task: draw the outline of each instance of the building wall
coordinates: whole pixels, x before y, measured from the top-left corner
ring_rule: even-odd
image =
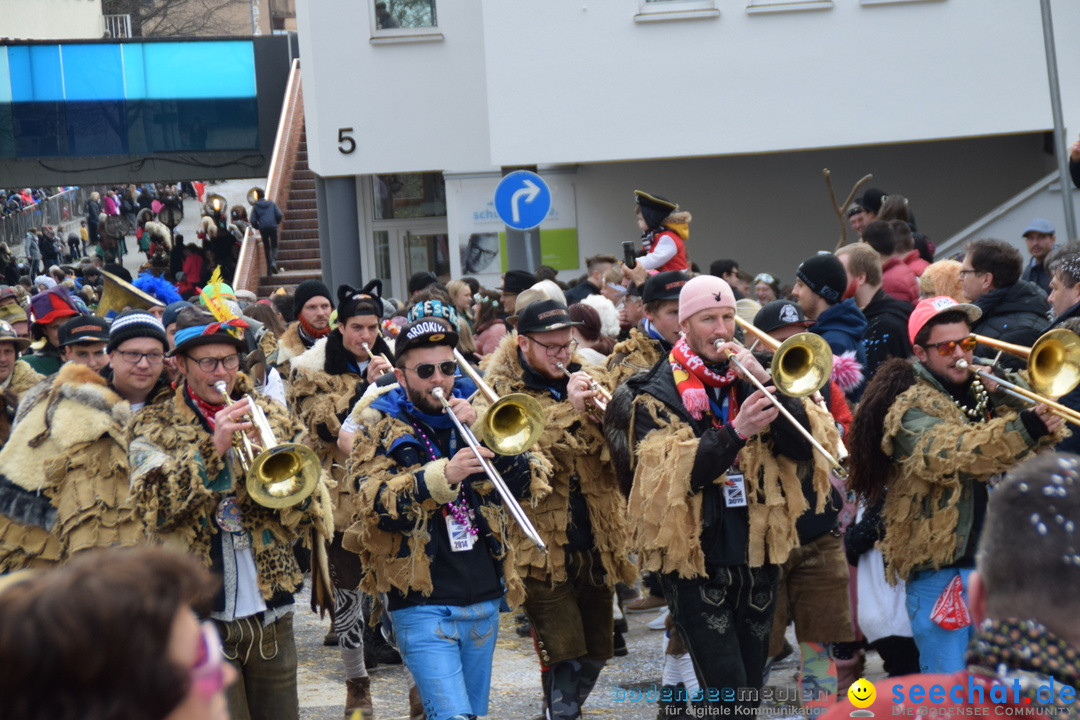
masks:
[[[34,0],[5,3],[0,15],[0,37],[14,39],[81,39],[102,38],[104,31],[103,15],[100,0]]]

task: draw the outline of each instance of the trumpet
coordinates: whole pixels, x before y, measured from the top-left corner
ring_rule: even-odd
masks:
[[[828,379],[827,371],[820,383],[808,382],[785,366],[784,362],[793,347],[798,354],[805,354],[808,362],[803,374],[813,374],[824,372],[819,369],[827,363],[831,367],[831,350],[823,339],[810,333],[800,333],[777,345],[775,340],[749,323],[745,325],[754,328],[750,332],[767,345],[776,347],[772,367],[772,376],[774,384],[780,392],[795,397],[803,397],[817,391]],[[730,351],[726,351],[729,361],[734,364],[744,378],[753,384],[826,460],[839,478],[846,478],[847,471],[836,458],[805,428],[795,418],[783,405]],[[823,342],[827,357],[814,353],[818,347],[817,341]],[[713,344],[719,351],[726,341],[718,338]],[[806,387],[817,384],[813,389],[799,395],[793,391],[802,392]],[[810,338],[802,338],[803,334]]]
[[[321,470],[321,465],[314,451],[306,446],[296,443],[278,443],[264,412],[250,395],[245,395],[249,402],[246,420],[251,422],[254,426],[258,439],[253,441],[246,433],[235,431],[233,442],[239,462],[246,475],[246,488],[248,493],[258,504],[271,508],[282,508],[298,504],[311,495],[317,485]],[[229,399],[227,384],[223,381],[217,381],[213,386],[224,398]]]
[[[376,357],[373,353],[367,342],[361,343],[363,348],[368,355],[370,360],[371,358]],[[387,363],[392,365],[389,360],[385,355],[380,353],[377,357],[379,357],[386,361]],[[380,377],[391,371],[387,370],[383,370],[380,374]]]
[[[496,453],[506,455],[517,455],[533,446],[545,429],[546,419],[542,408],[536,399],[524,393],[512,393],[500,398],[472,367],[460,352],[454,347],[454,357],[462,372],[471,379],[490,404],[479,427],[480,434],[487,447]]]
[[[457,417],[452,411],[441,387],[435,387],[432,392],[442,405],[446,413],[452,420],[459,434],[466,442],[480,463],[485,473],[500,496],[509,513],[522,529],[527,537],[543,552],[547,552],[547,547],[520,504],[510,491],[504,480],[488,459],[483,456],[480,451],[480,446],[475,436]]]
[[[598,383],[592,377],[585,373],[589,380],[590,388],[598,394],[591,399],[592,403],[601,414],[605,413],[607,406],[611,400],[611,394],[608,390]],[[564,364],[556,362],[556,366],[569,378],[572,374]]]

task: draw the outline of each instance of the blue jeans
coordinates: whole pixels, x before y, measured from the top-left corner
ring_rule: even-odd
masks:
[[[498,632],[500,599],[496,599],[467,606],[421,605],[404,608],[391,613],[400,652],[416,683],[428,720],[444,720],[455,715],[487,715],[493,654]]]
[[[959,574],[963,585],[965,602],[967,598],[968,579],[974,568],[948,568],[935,571],[931,570],[914,573],[906,582],[906,608],[912,627],[914,640],[919,651],[920,670],[924,673],[951,673],[963,669],[965,652],[973,631],[973,626],[952,630],[946,630],[933,621],[930,616],[935,603],[950,581]]]

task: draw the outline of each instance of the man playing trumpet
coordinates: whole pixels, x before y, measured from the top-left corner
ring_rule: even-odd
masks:
[[[519,314],[516,333],[507,336],[490,356],[485,377],[499,396],[520,392],[538,400],[548,421],[536,447],[552,470],[550,494],[535,500],[524,508],[550,551],[543,553],[515,527],[510,540],[517,549],[517,574],[523,579],[527,595],[524,608],[533,629],[542,666],[543,689],[549,718],[577,718],[607,659],[613,655],[613,593],[616,582],[631,582],[635,574],[626,557],[625,507],[597,419],[593,379],[602,380],[602,369],[591,366],[584,373],[571,336],[572,319],[563,304],[549,299],[528,304]]]
[[[515,572],[516,548],[508,542],[509,518],[477,455],[459,434],[435,392],[445,397],[450,411],[466,426],[475,422],[476,413],[455,381],[457,335],[443,319],[423,318],[403,327],[398,337],[395,372],[398,382],[364,397],[353,414],[359,428],[344,482],[358,489],[356,523],[345,533],[344,548],[359,553],[363,567],[362,589],[370,593],[385,593],[401,654],[415,680],[428,720],[466,718],[487,714],[492,662],[503,595],[514,607],[522,602],[523,586]],[[515,497],[539,498],[547,489],[547,467],[528,453],[498,457],[484,446],[477,452],[490,461]]]
[[[632,434],[636,466],[627,514],[635,520],[632,543],[642,569],[658,573],[677,630],[686,642],[703,694],[702,705],[719,706],[723,700],[756,707],[757,696],[719,697],[720,688],[761,688],[768,647],[779,566],[798,543],[795,521],[807,508],[798,473],[798,465],[806,465],[821,501],[829,495],[828,465],[790,421],[782,417],[769,396],[774,397],[826,447],[835,447],[836,433],[831,417],[808,402],[759,390],[737,374],[732,355],[763,384],[772,379],[749,350],[732,342],[735,329],[735,298],[727,282],[707,274],[688,281],[679,294],[679,318],[684,337],[677,342],[666,360],[628,382],[635,395]]]
[[[882,364],[867,388],[851,429],[851,486],[869,506],[884,498],[884,536],[879,545],[884,557],[886,577],[891,582],[906,581],[907,607],[923,673],[943,673],[961,670],[972,628],[961,612],[934,618],[931,613],[940,598],[963,604],[956,582],[966,591],[968,578],[975,564],[975,551],[987,509],[988,485],[1022,459],[1068,435],[1062,420],[1041,403],[1033,407],[1000,391],[997,382],[972,375],[975,340],[969,328],[982,314],[977,306],[957,303],[947,296],[922,300],[909,319],[909,334],[916,362],[894,359]],[[1027,387],[1019,378],[1009,377],[1010,382]]]
[[[330,492],[333,503],[335,533],[328,549],[329,570],[333,586],[334,622],[346,674],[346,714],[359,709],[366,718],[373,713],[370,691],[370,683],[364,661],[364,623],[359,586],[362,571],[357,554],[343,550],[341,540],[355,513],[352,489],[342,481],[346,454],[338,450],[337,443],[342,423],[369,385],[392,368],[387,358],[390,350],[378,331],[383,305],[378,296],[342,285],[338,289],[337,326],[327,337],[317,340],[311,348],[292,360],[287,404],[305,426],[323,465],[337,483]],[[364,289],[376,292],[374,284]]]
[[[242,331],[245,323],[237,318],[219,320],[192,306],[179,312],[173,351],[182,377],[171,399],[147,406],[135,415],[128,432],[132,493],[151,538],[185,550],[199,558],[221,579],[222,591],[216,596],[209,616],[217,622],[227,658],[237,666],[240,679],[227,690],[231,716],[293,720],[298,717],[297,660],[292,624],[293,595],[304,581],[292,547],[313,526],[326,538],[332,533],[330,500],[315,463],[311,495],[282,508],[259,505],[245,486],[249,474],[233,447],[240,435],[253,433],[251,402],[261,409],[277,441],[294,442],[304,439],[303,426],[280,405],[260,395],[244,396],[252,390],[250,380],[238,372],[242,354],[248,350]]]

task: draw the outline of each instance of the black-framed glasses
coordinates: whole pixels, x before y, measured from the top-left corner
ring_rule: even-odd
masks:
[[[923,346],[926,350],[936,348],[940,355],[944,357],[951,356],[958,345],[964,352],[970,352],[974,350],[977,344],[977,339],[973,336],[969,336],[960,340],[954,340],[928,344]]]
[[[119,351],[118,349],[117,353],[125,362],[132,365],[136,365],[144,359],[146,359],[149,365],[153,366],[163,364],[164,354],[160,352],[143,353],[134,351]]]
[[[219,365],[223,366],[228,371],[233,371],[239,368],[241,358],[239,354],[234,354],[223,357],[206,357],[197,359],[188,357],[196,363],[203,372],[210,373],[216,371]]]
[[[454,360],[448,360],[436,364],[432,363],[423,363],[413,367],[405,367],[404,369],[415,372],[418,377],[423,380],[431,378],[434,374],[436,369],[445,377],[452,377],[456,374],[457,364]]]
[[[556,357],[564,352],[571,354],[575,351],[578,346],[578,342],[572,338],[568,343],[559,345],[551,345],[543,343],[530,336],[526,335],[527,338],[544,349],[548,357]]]

